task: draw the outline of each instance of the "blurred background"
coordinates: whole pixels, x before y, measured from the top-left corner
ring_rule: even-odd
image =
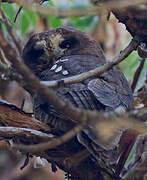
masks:
[[[32,34],[40,32],[61,26],[69,25],[77,28],[87,33],[100,43],[104,51],[106,57],[109,62],[119,53],[119,51],[126,47],[131,38],[124,25],[118,22],[118,20],[111,13],[108,21],[108,13],[101,11],[94,15],[88,15],[88,12],[85,16],[79,17],[74,17],[74,16],[65,18],[53,16],[44,15],[25,8],[22,9],[17,18],[14,24],[14,20],[18,11],[19,7],[17,4],[1,3],[4,11],[8,17],[12,24],[18,36],[21,40],[23,46]],[[44,168],[34,168],[34,163],[36,162],[36,158],[32,158],[28,166],[21,170],[20,169],[24,162],[26,156],[23,156],[17,152],[13,152],[7,148],[7,143],[3,141],[0,141],[0,180],[64,180],[64,172],[59,170],[55,173],[52,172],[49,164],[46,164]],[[0,99],[3,99],[19,107],[20,107],[24,104],[23,110],[27,112],[32,112],[32,106],[29,94],[20,87],[15,81],[11,81],[6,79],[1,74],[0,83]],[[88,9],[92,8],[92,4],[87,0],[52,0],[46,1],[41,5],[50,8],[55,8],[55,10],[62,9],[74,11],[75,9],[80,11],[88,8]],[[124,73],[131,85],[133,78],[134,74],[139,64],[140,59],[136,52],[133,52],[129,57],[118,66]],[[146,78],[147,68],[147,61],[141,74],[135,90],[134,96],[143,86],[144,82]],[[2,25],[3,32],[8,39],[10,38],[8,33],[4,25]],[[141,104],[138,98],[135,102],[137,106]]]

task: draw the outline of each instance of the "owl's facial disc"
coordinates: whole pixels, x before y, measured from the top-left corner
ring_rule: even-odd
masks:
[[[35,60],[36,60],[45,54],[46,42],[47,41],[43,40],[41,41],[37,41],[33,48],[32,47],[31,56],[34,61]]]
[[[43,70],[51,68],[56,61],[63,57],[71,55],[91,55],[98,56],[99,58],[99,54],[104,58],[102,51],[101,53],[99,47],[96,42],[92,39],[86,34],[72,27],[60,27],[58,28],[33,35],[27,43],[23,51],[22,58],[23,56],[24,62],[37,76]]]
[[[48,53],[48,48],[46,40],[42,38],[42,40],[38,35],[34,35],[28,42],[25,47],[23,51],[22,55],[24,62],[32,71],[36,73],[36,72],[40,72],[45,69],[51,66],[52,66],[53,63],[51,59],[50,60],[50,55]]]
[[[71,55],[72,55],[73,50],[74,51],[76,51],[76,49],[79,49],[80,43],[78,39],[75,35],[76,33],[72,30],[74,29],[70,29],[70,28],[66,30],[66,28],[61,28],[63,27],[59,28],[58,28],[51,32],[53,33],[49,35],[51,36],[48,36],[48,41],[49,39],[51,49],[55,59],[56,60],[64,56]]]

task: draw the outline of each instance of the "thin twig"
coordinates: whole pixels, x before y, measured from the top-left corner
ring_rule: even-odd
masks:
[[[1,49],[0,50],[0,64],[2,61],[3,64],[8,65],[8,62],[5,57]]]
[[[27,145],[23,145],[17,144],[19,145],[14,144],[13,147],[13,149],[15,149],[25,152],[35,153],[42,152],[45,150],[50,149],[52,149],[66,142],[70,139],[72,138],[80,132],[82,131],[85,126],[84,124],[80,124],[78,125],[64,135],[58,138],[54,139],[51,141],[42,143],[35,145],[25,146]]]
[[[18,137],[22,138],[24,135],[26,139],[30,137],[32,138],[33,136],[37,139],[44,140],[42,141],[46,140],[50,140],[54,137],[52,137],[48,134],[44,133],[40,131],[35,130],[26,128],[12,127],[0,127],[0,136],[5,138],[6,139],[12,139],[14,137]]]
[[[144,67],[145,62],[145,58],[141,60],[139,65],[134,75],[133,81],[131,86],[132,90],[132,92],[134,92],[139,79],[141,73]]]
[[[14,20],[14,24],[16,22],[17,18],[21,11],[23,7],[24,6],[20,6],[16,14]],[[47,0],[41,0],[39,3],[40,5],[44,3],[45,1],[49,1]],[[38,3],[38,2],[37,1],[37,3]]]
[[[89,71],[84,73],[81,73],[81,74],[66,78],[60,80],[52,81],[41,81],[41,83],[49,87],[58,87],[62,85],[65,86],[63,85],[78,83],[83,81],[89,78],[94,76],[98,76],[105,72],[106,71],[110,69],[114,66],[118,64],[122,61],[134,50],[136,50],[137,46],[139,41],[137,37],[135,38],[134,38],[124,50],[120,52],[120,54],[116,57],[115,57],[113,61],[109,62],[108,62],[102,66]]]

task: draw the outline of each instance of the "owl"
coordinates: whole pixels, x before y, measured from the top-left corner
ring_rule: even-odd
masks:
[[[24,62],[34,73],[41,81],[59,80],[83,73],[101,66],[106,63],[105,57],[101,48],[95,40],[91,38],[85,33],[72,27],[60,27],[49,31],[39,33],[32,36],[27,43],[24,48],[22,55]],[[133,109],[134,107],[132,92],[130,87],[122,72],[115,68],[111,68],[111,69],[99,76],[95,76],[78,83],[62,86],[64,87],[53,88],[56,94],[64,101],[70,101],[72,105],[80,109],[83,109],[95,111],[104,111],[109,112],[114,111],[120,113]],[[33,99],[33,106],[35,117],[51,126],[53,134],[59,136],[73,128],[77,124],[71,120],[73,119],[68,119],[61,111],[57,111],[52,102],[44,101],[38,93],[32,93]],[[74,137],[74,141],[72,141],[73,148],[87,148],[97,158],[97,154],[91,145],[92,141],[103,149],[107,148],[99,143],[92,128],[87,126],[77,137]]]

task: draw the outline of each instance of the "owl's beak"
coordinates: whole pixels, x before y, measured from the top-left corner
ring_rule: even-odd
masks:
[[[49,37],[50,42],[50,46],[52,50],[51,54],[52,53],[54,54],[52,54],[54,58],[54,60],[56,60],[63,56],[65,51],[65,49],[61,49],[59,45],[60,45],[60,44],[64,39],[60,33],[58,32],[57,32],[53,34]]]

